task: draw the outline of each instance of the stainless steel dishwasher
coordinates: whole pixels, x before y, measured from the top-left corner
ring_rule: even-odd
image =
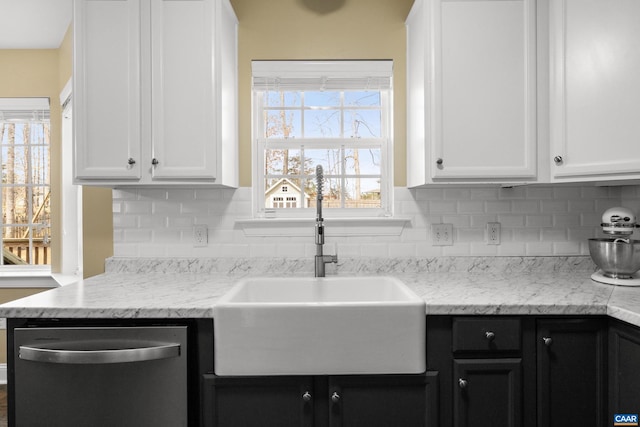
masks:
[[[50,328],[16,328],[14,335],[15,363],[15,426],[93,426],[172,427],[187,426],[187,326],[147,326],[141,327],[72,327]]]

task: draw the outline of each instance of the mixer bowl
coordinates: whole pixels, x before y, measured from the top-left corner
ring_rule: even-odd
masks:
[[[611,238],[593,238],[589,240],[589,249],[591,257],[594,262],[602,271],[605,276],[612,278],[627,279],[640,269],[640,240],[632,240],[628,243]]]

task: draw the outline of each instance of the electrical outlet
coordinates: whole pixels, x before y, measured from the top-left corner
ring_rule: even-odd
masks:
[[[206,247],[208,243],[208,229],[206,225],[195,225],[193,229],[193,247]]]
[[[432,232],[433,246],[444,246],[453,245],[453,224],[432,224]]]
[[[487,245],[499,245],[500,243],[501,226],[499,222],[488,222],[486,230],[486,241]]]

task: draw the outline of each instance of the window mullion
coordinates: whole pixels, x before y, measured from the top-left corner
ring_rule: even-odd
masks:
[[[33,208],[34,199],[33,167],[33,160],[31,156],[32,150],[32,140],[24,141],[25,151],[25,155],[28,159],[27,164],[25,180],[25,184],[27,201],[27,217],[25,222],[26,224],[26,233],[28,237],[28,246],[29,262],[31,265],[34,261],[34,247],[33,243],[34,231],[35,231],[33,222],[34,206]],[[32,138],[34,129],[29,122],[25,125],[29,127],[29,132],[30,138]]]
[[[29,263],[32,264],[34,260],[34,243],[33,239],[35,230],[33,222],[33,212],[34,190],[32,183],[28,183],[26,187],[28,200],[27,203],[28,208],[27,211],[26,226],[27,228],[26,233],[28,237],[28,245]]]
[[[345,138],[345,127],[344,106],[344,100],[345,96],[344,91],[340,91],[340,115],[341,135],[340,133],[341,138]]]
[[[305,131],[305,113],[304,115],[305,109],[305,92],[301,90],[300,95],[300,105],[301,127],[301,137],[304,138],[306,134]]]

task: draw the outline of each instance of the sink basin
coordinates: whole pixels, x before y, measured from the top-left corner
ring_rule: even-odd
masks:
[[[249,278],[239,282],[214,306],[214,367],[217,375],[318,375],[420,373],[426,371],[426,318],[424,301],[399,280],[389,277],[332,277],[324,278],[302,277],[298,278]]]

